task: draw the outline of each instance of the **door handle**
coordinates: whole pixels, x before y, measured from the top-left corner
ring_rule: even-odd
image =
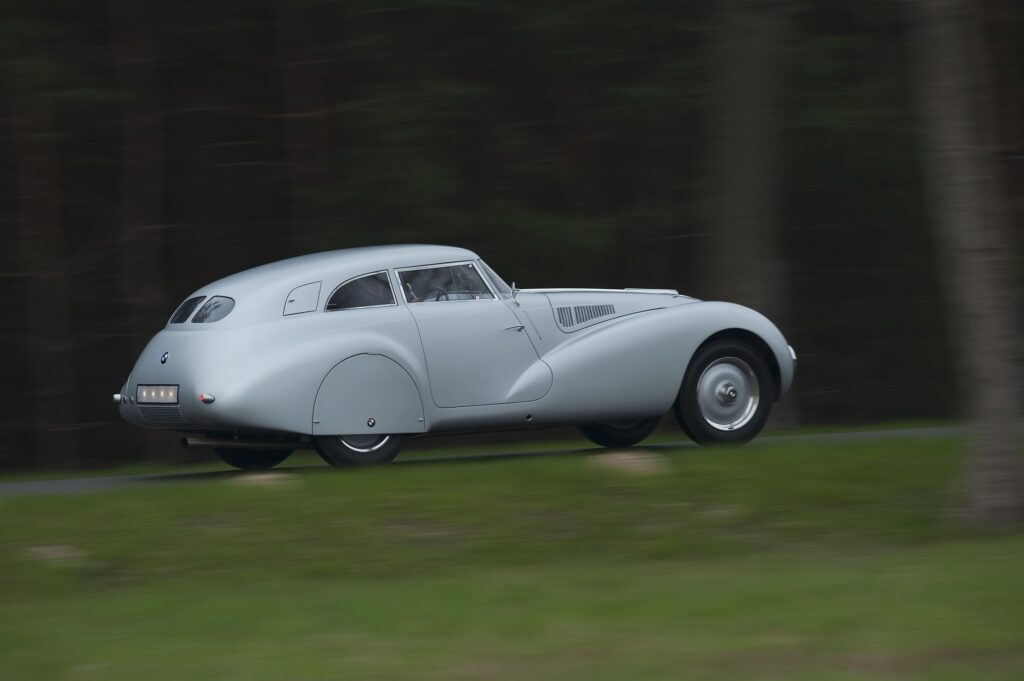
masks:
[[[525,328],[525,326],[520,324],[521,325],[516,325],[504,328],[505,331],[510,331],[514,330],[515,331],[522,332]]]

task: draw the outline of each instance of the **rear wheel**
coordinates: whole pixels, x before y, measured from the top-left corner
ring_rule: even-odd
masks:
[[[765,358],[752,347],[741,341],[724,339],[710,343],[698,350],[687,369],[680,392],[674,406],[674,412],[683,430],[696,442],[703,445],[747,443],[761,431],[768,419],[772,406],[771,397],[774,393],[773,379]]]
[[[215,453],[226,463],[234,467],[245,470],[269,469],[281,463],[293,452],[289,449],[255,449],[233,448],[215,448]]]
[[[395,458],[401,449],[406,439],[406,435],[389,434],[385,435],[344,435],[320,436],[313,439],[314,447],[324,461],[332,465],[346,467],[372,465],[389,462]]]
[[[598,424],[590,424],[578,427],[582,434],[596,444],[606,447],[630,447],[647,438],[657,427],[660,417],[648,419],[639,419]]]

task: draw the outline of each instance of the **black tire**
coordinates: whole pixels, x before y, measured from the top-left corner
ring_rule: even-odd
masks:
[[[226,463],[236,468],[247,470],[269,469],[283,462],[293,451],[289,449],[253,449],[231,448],[216,448],[215,453]]]
[[[594,443],[606,447],[630,447],[647,438],[657,427],[660,417],[656,417],[649,419],[584,425],[578,427],[582,434]]]
[[[391,434],[387,435],[373,436],[377,439],[369,439],[370,436],[321,436],[313,438],[314,447],[323,460],[332,466],[347,467],[375,465],[392,461],[398,454],[408,436]]]
[[[765,356],[743,341],[723,339],[703,345],[693,357],[685,374],[673,411],[682,429],[695,442],[702,445],[736,445],[748,442],[758,435],[769,418],[775,391],[774,381]],[[716,374],[704,373],[717,367]]]

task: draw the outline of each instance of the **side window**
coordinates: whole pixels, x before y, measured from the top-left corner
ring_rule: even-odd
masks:
[[[325,310],[329,311],[373,306],[394,305],[395,301],[390,283],[386,272],[379,272],[348,281],[335,290],[328,301]]]
[[[317,309],[321,286],[321,282],[313,282],[295,288],[289,294],[286,299],[283,313],[285,316],[313,311]]]
[[[403,271],[399,275],[405,297],[408,303],[464,300],[490,299],[494,297],[473,264],[458,264]]]

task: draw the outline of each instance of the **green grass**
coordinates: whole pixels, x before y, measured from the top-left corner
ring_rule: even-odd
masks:
[[[454,434],[411,439],[403,448],[402,459],[449,456],[462,456],[483,453],[508,453],[591,448],[595,446],[570,428],[557,428],[519,434],[521,438],[496,444],[492,441],[469,443],[463,435]],[[96,477],[158,475],[170,473],[187,473],[223,470],[230,468],[218,459],[212,449],[203,450],[202,460],[189,463],[138,462],[103,468],[72,468],[61,470],[27,470],[0,474],[0,483]],[[955,422],[931,420],[927,421],[896,421],[858,425],[820,426],[805,426],[798,428],[777,428],[767,431],[759,438],[759,442],[771,442],[774,437],[837,435],[853,433],[888,431],[897,436],[903,431],[925,428],[941,428],[959,425]],[[687,439],[678,429],[670,417],[665,417],[655,434],[645,441],[644,445],[658,445],[688,443]],[[290,468],[324,464],[312,450],[297,450],[281,467]],[[168,432],[164,436],[167,454],[173,454],[181,435]],[[473,438],[479,440],[482,436],[474,433]]]
[[[186,473],[198,473],[232,469],[215,455],[213,448],[198,450],[196,461],[179,463],[144,462],[130,463],[103,468],[75,468],[14,471],[0,474],[0,484],[61,479],[70,479],[118,476],[141,476]],[[449,456],[463,456],[484,453],[509,453],[592,448],[597,447],[579,435],[572,438],[552,439],[537,439],[537,432],[521,440],[496,444],[492,442],[469,444],[459,435],[434,436],[412,439],[403,448],[401,456],[403,460]],[[312,449],[302,449],[294,452],[279,469],[326,465]],[[167,432],[164,438],[166,445],[165,453],[171,458],[179,446],[180,434]],[[650,443],[680,442],[686,437],[677,431],[649,438]],[[820,431],[807,429],[799,432],[815,433]]]
[[[416,464],[346,472],[303,468],[268,478],[246,475],[69,496],[10,497],[0,500],[0,679],[711,679],[1018,679],[1024,676],[1024,598],[1018,584],[1024,568],[1024,536],[973,534],[956,521],[962,446],[955,438],[844,443],[782,442],[739,450],[677,449],[647,476],[621,469],[593,456],[529,457],[503,461]]]

